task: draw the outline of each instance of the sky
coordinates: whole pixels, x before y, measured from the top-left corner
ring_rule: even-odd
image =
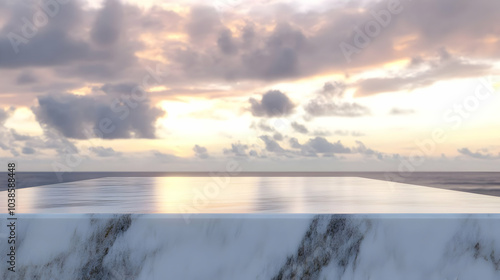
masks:
[[[235,167],[245,171],[500,171],[500,32],[500,1],[430,0],[351,1],[237,0],[202,1],[34,0],[0,0],[0,158],[2,162],[16,161],[21,171],[209,171],[226,172]]]

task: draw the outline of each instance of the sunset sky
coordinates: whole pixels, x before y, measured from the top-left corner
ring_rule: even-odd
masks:
[[[500,1],[431,0],[415,1],[275,1],[271,0],[169,1],[99,1],[47,1],[18,1],[0,0],[0,157],[4,163],[16,159],[20,170],[47,171],[62,169],[69,171],[207,171],[224,170],[228,162],[236,162],[246,171],[378,171],[406,169],[410,171],[500,171]]]

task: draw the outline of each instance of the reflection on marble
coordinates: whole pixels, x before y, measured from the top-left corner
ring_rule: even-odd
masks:
[[[0,279],[151,279],[232,279],[369,279],[373,280],[412,279],[440,280],[451,279],[489,280],[500,279],[500,214],[439,214],[435,215],[423,214],[316,215],[296,214],[201,214],[193,215],[188,225],[179,214],[114,215],[64,214],[35,215],[23,214],[18,216],[17,260],[15,273],[6,270],[7,263],[2,261],[0,265]],[[1,225],[0,252],[7,252],[4,224]],[[0,217],[3,224],[8,216],[3,213]]]
[[[112,177],[98,179],[19,189],[17,193],[17,212],[22,213],[314,213],[500,213],[500,197],[482,195],[378,180],[350,177],[149,177]],[[6,199],[0,199],[0,207],[2,213],[6,213]],[[0,198],[7,195],[5,191],[0,193]]]

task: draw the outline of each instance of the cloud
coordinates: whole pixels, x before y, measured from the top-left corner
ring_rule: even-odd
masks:
[[[273,135],[273,139],[277,141],[282,141],[283,139],[283,135],[281,133],[277,132]]]
[[[238,157],[245,157],[247,156],[246,151],[249,148],[248,145],[246,145],[239,143],[234,143],[232,144],[231,145],[231,149],[223,149],[223,153],[227,155],[231,154]]]
[[[237,51],[237,47],[233,39],[232,32],[228,29],[226,28],[221,31],[217,40],[217,44],[221,52],[227,55],[231,55],[236,53]]]
[[[150,58],[136,57],[135,53],[163,52],[159,54],[177,74],[175,82],[187,87],[186,82],[193,83],[231,81],[276,81],[285,79],[310,77],[322,73],[343,72],[356,74],[390,62],[413,58],[414,65],[427,64],[430,55],[441,49],[451,55],[448,66],[413,80],[408,75],[392,77],[396,80],[372,81],[360,81],[356,86],[360,95],[404,88],[408,85],[419,86],[426,81],[476,75],[485,72],[486,68],[462,67],[460,73],[453,71],[453,57],[461,57],[464,64],[480,61],[487,63],[500,56],[500,52],[491,38],[498,34],[495,11],[500,8],[496,1],[480,1],[474,5],[463,0],[437,2],[427,1],[402,2],[406,12],[399,14],[389,27],[382,30],[381,34],[348,63],[338,46],[343,42],[352,42],[354,25],[360,27],[373,18],[371,12],[386,9],[386,2],[353,1],[346,5],[324,5],[321,10],[305,12],[289,4],[269,3],[269,8],[264,11],[257,6],[248,13],[242,10],[228,10],[223,13],[231,19],[239,18],[243,24],[234,24],[233,20],[221,21],[221,15],[213,7],[184,5],[181,10],[190,11],[176,13],[158,6],[145,10],[131,4],[120,4],[115,0],[105,2],[102,8],[95,9],[82,5],[83,1],[72,1],[61,6],[61,11],[27,43],[19,46],[22,52],[16,56],[6,35],[10,32],[20,32],[23,17],[31,18],[34,11],[16,3],[15,7],[3,7],[4,19],[0,37],[0,67],[7,68],[17,67],[54,66],[49,71],[57,71],[58,78],[77,77],[83,81],[126,80],[142,69],[139,64]],[[330,94],[335,82],[326,83],[322,94]],[[157,34],[153,47],[144,37]],[[168,32],[179,34],[178,38],[157,35]],[[408,34],[412,34],[412,39],[407,41]],[[455,7],[449,11],[443,7]]]
[[[250,128],[256,129],[260,129],[266,132],[274,132],[274,129],[272,127],[262,120],[261,120],[257,122],[252,122],[252,125],[251,123]]]
[[[10,132],[15,141],[25,141],[33,139],[33,137],[26,135],[24,135],[18,134],[16,130],[14,129],[10,129]]]
[[[2,108],[0,108],[0,126],[4,126],[3,125],[5,122],[12,114],[15,110],[15,108],[14,107],[10,107],[10,108],[6,110]]]
[[[317,136],[319,137],[311,138],[304,144],[300,144],[296,138],[290,138],[289,142],[290,146],[294,149],[300,149],[300,155],[304,156],[313,157],[317,157],[319,153],[324,156],[333,156],[338,153],[343,154],[348,154],[352,152],[350,148],[346,147],[339,141],[333,143],[329,142],[326,138]]]
[[[156,158],[164,162],[171,162],[179,159],[177,156],[160,152],[161,151],[153,150],[151,152],[155,158]]]
[[[312,135],[322,137],[324,137],[332,135],[332,133],[326,130],[315,130],[312,134]]]
[[[249,99],[251,106],[250,110],[253,115],[259,117],[268,117],[285,116],[290,115],[293,111],[295,106],[289,98],[284,94],[280,91],[276,90],[272,90],[265,93],[262,98],[260,102],[253,98]]]
[[[291,148],[300,150],[300,155],[310,157],[317,157],[319,153],[324,156],[335,156],[335,154],[349,154],[358,153],[364,155],[368,157],[375,157],[380,160],[383,160],[386,156],[385,154],[369,148],[365,146],[365,144],[359,141],[356,141],[356,146],[352,148],[346,147],[339,141],[333,143],[327,140],[326,138],[317,136],[319,137],[311,138],[304,144],[300,144],[296,138],[290,138],[289,143]]]
[[[308,146],[312,148],[315,152],[320,153],[351,153],[351,149],[348,148],[343,145],[342,145],[340,141],[338,141],[334,143],[329,142],[328,140],[322,137],[316,137],[314,138],[309,140],[306,144]]]
[[[102,9],[98,13],[97,15],[91,31],[91,37],[93,42],[101,46],[106,46],[111,45],[117,42],[122,32],[123,20],[123,8],[121,2],[117,0],[106,0]]]
[[[32,154],[42,155],[53,154],[49,152],[54,151],[58,155],[65,155],[80,153],[79,149],[69,140],[57,133],[53,133],[52,131],[44,131],[44,134],[40,136],[33,136],[25,134],[19,134],[16,130],[11,128],[9,129],[0,126],[0,137],[2,140],[0,143],[0,149],[8,151],[14,156],[19,156],[19,151],[23,154],[34,155]],[[47,153],[44,151],[50,151]]]
[[[309,118],[314,117],[338,116],[345,117],[357,117],[371,114],[370,110],[366,107],[355,102],[348,102],[344,100],[344,93],[347,85],[343,82],[326,82],[315,98],[311,99],[308,103],[304,105],[304,109],[307,113]]]
[[[480,159],[491,160],[496,159],[500,159],[500,153],[497,155],[496,155],[489,153],[487,149],[483,149],[479,151],[475,152],[470,151],[470,149],[468,148],[460,148],[462,149],[458,149],[458,151],[459,153],[473,158]]]
[[[411,109],[392,108],[390,112],[391,115],[403,115],[414,114],[415,112],[415,110]]]
[[[16,81],[18,85],[22,85],[31,84],[38,82],[38,79],[30,72],[23,72],[18,76]]]
[[[132,76],[136,76],[140,66],[134,53],[145,47],[138,42],[141,40],[137,34],[147,33],[145,29],[137,31],[141,26],[142,18],[148,16],[135,12],[138,8],[128,4],[122,4],[116,0],[108,0],[102,9],[97,9],[85,7],[84,1],[71,1],[57,5],[55,12],[51,12],[45,25],[36,27],[32,22],[35,14],[40,15],[44,3],[57,3],[53,1],[38,1],[35,9],[27,7],[17,3],[7,11],[9,16],[0,30],[0,69],[23,69],[22,74],[15,81],[17,85],[27,85],[36,82],[37,88],[47,88],[52,92],[57,90],[53,85],[63,84],[82,85],[96,81],[103,82],[126,80]],[[35,68],[43,68],[43,74],[38,77],[28,74]],[[119,36],[126,31],[129,36]],[[30,92],[39,90],[34,89]]]
[[[45,130],[43,136],[34,136],[18,134],[13,128],[10,131],[14,141],[9,144],[13,146],[24,141],[26,147],[35,148],[39,150],[54,150],[58,155],[62,155],[75,154],[79,153],[80,151],[73,142],[70,141],[66,138],[58,133],[54,133],[53,131]]]
[[[195,145],[193,148],[194,153],[195,151],[195,156],[201,159],[205,159],[209,157],[208,152],[206,147],[198,146],[200,145]]]
[[[188,33],[192,42],[196,40],[196,44],[181,44],[188,58],[177,55],[180,48],[176,45],[166,51],[182,68],[185,76],[211,80],[253,80],[272,81],[302,77],[309,77],[326,72],[360,72],[390,62],[413,58],[416,66],[419,59],[425,59],[438,50],[445,48],[452,55],[458,54],[469,59],[485,61],[500,55],[493,40],[487,40],[499,32],[498,27],[492,27],[496,19],[493,11],[500,9],[500,4],[480,0],[480,4],[474,5],[463,0],[453,2],[445,0],[445,4],[428,1],[408,2],[401,3],[406,12],[394,15],[390,25],[382,30],[378,37],[352,57],[349,64],[338,45],[347,42],[353,44],[354,27],[363,28],[365,23],[374,20],[372,12],[387,9],[387,2],[352,1],[347,5],[324,5],[323,9],[309,12],[302,11],[289,4],[269,3],[269,8],[265,12],[257,8],[250,13],[238,11],[227,11],[228,17],[241,18],[245,25],[232,27],[230,22],[221,22],[214,14],[212,8],[193,9],[187,19]],[[446,7],[455,7],[453,11],[445,12]],[[478,73],[471,71],[468,77],[472,77]],[[238,57],[227,55],[229,53],[238,53]],[[442,22],[453,22],[453,27]],[[475,19],[474,24],[470,24],[471,17]],[[408,39],[408,34],[412,34],[412,40]],[[438,76],[445,79],[453,75],[447,76]],[[479,28],[473,31],[472,26]]]
[[[10,68],[32,66],[49,66],[61,64],[70,61],[86,59],[91,59],[92,55],[91,48],[89,44],[73,36],[71,30],[77,31],[76,26],[78,24],[83,12],[75,0],[59,6],[60,11],[52,18],[48,19],[48,24],[42,28],[38,28],[31,22],[35,11],[25,6],[18,4],[12,11],[11,17],[4,27],[4,34],[0,33],[0,68]],[[25,18],[29,23],[21,19]]]
[[[347,87],[345,83],[341,82],[333,81],[335,82],[326,82],[323,87],[323,88],[319,93],[326,96],[331,97],[329,98],[336,97],[343,97],[345,92],[346,87]]]
[[[76,139],[85,139],[91,137],[96,137],[108,139],[133,138],[155,138],[155,123],[157,119],[163,116],[165,112],[151,105],[148,101],[140,102],[130,100],[130,95],[127,101],[117,99],[105,98],[94,96],[81,96],[69,94],[52,94],[38,97],[38,106],[31,108],[37,120],[43,127],[55,129],[61,133],[66,137]]]
[[[107,83],[98,88],[94,88],[94,90],[100,90],[107,94],[109,96],[115,97],[119,97],[123,95],[130,95],[134,89],[134,88],[138,87],[136,83],[121,83],[113,84]]]
[[[366,135],[363,133],[358,131],[340,130],[336,130],[332,133],[328,131],[324,130],[317,130],[313,132],[312,135],[317,136],[324,137],[334,135],[345,136],[360,137]]]
[[[259,40],[263,42],[260,48],[256,47],[246,50],[242,57],[243,64],[239,66],[241,70],[240,71],[244,76],[266,80],[272,80],[293,77],[300,74],[300,52],[304,50],[306,42],[306,38],[301,30],[286,23],[278,23],[270,34],[263,38],[253,38],[254,41]]]
[[[109,157],[120,156],[121,154],[120,152],[116,152],[113,148],[108,148],[100,146],[96,146],[94,147],[89,147],[89,150],[93,153],[99,157]]]
[[[265,144],[265,149],[270,152],[277,153],[284,153],[285,151],[279,144],[270,137],[266,135],[264,135],[259,137]]]
[[[296,122],[292,122],[291,125],[293,129],[297,132],[304,134],[307,134],[309,132],[307,128],[303,125]]]
[[[35,150],[33,148],[29,147],[23,147],[22,149],[22,153],[24,154],[31,155],[29,154],[34,154],[35,152]]]
[[[290,138],[289,141],[290,146],[295,149],[299,149],[303,146],[298,142],[298,139],[296,138]]]
[[[361,137],[367,135],[363,133],[358,131],[352,131],[351,134],[353,137]]]
[[[347,130],[336,130],[334,133],[334,135],[346,136],[349,135],[349,131]]]
[[[370,114],[370,110],[366,107],[357,103],[338,102],[332,101],[326,101],[318,99],[314,99],[309,102],[304,108],[307,113],[311,116],[316,117],[335,116],[346,117],[356,117],[365,116]]]
[[[373,156],[377,157],[377,159],[381,160],[384,158],[384,154],[382,153],[366,147],[365,144],[360,141],[356,141],[357,146],[358,147],[354,148],[354,151],[367,156]]]
[[[223,153],[226,155],[230,155],[242,158],[247,158],[248,156],[255,157],[259,157],[259,154],[253,149],[250,150],[249,146],[238,142],[239,143],[235,143],[231,144],[231,148],[229,149],[223,149]],[[247,149],[248,150],[248,154],[247,155]]]
[[[206,6],[196,6],[191,8],[190,12],[186,26],[186,30],[191,40],[199,43],[210,36],[215,31],[222,26],[220,20],[219,15],[216,10],[212,7]]]
[[[415,70],[410,68],[409,71],[404,72],[392,77],[376,78],[363,79],[356,83],[356,96],[367,96],[386,92],[403,91],[407,91],[432,85],[438,81],[462,78],[483,76],[489,74],[492,66],[484,63],[473,63],[461,58],[451,57],[445,50],[441,50],[438,58],[425,62],[420,62],[427,65],[427,69],[415,72]]]
[[[420,87],[437,80],[472,77],[488,71],[488,65],[500,56],[500,52],[493,39],[500,30],[495,24],[497,15],[492,12],[500,8],[497,2],[480,0],[476,6],[461,0],[444,4],[425,1],[402,3],[406,12],[400,13],[382,33],[348,63],[338,46],[342,42],[352,42],[354,25],[360,27],[373,18],[371,12],[387,8],[384,2],[353,1],[348,5],[322,4],[322,9],[307,12],[285,3],[269,3],[269,9],[263,10],[249,3],[250,10],[224,10],[224,16],[228,16],[222,23],[221,16],[213,7],[183,5],[179,14],[158,5],[146,10],[130,3],[105,1],[101,8],[91,8],[81,3],[86,1],[72,1],[60,6],[61,11],[54,17],[27,42],[19,45],[20,53],[16,56],[7,36],[10,32],[22,33],[23,17],[32,18],[33,10],[17,3],[2,8],[2,25],[0,31],[0,66],[4,69],[21,68],[25,70],[43,66],[43,75],[38,75],[37,88],[46,89],[52,85],[103,82],[117,82],[136,78],[144,72],[145,65],[157,58],[176,74],[174,78],[163,82],[175,87],[167,94],[174,95],[187,95],[193,92],[188,90],[194,84],[217,84],[223,82],[248,82],[266,86],[272,81],[308,78],[325,73],[347,73],[355,75],[391,62],[412,59],[413,72],[393,74],[381,81],[365,79],[353,84],[359,95],[369,95],[389,91]],[[313,111],[327,112],[340,109],[340,115],[352,115],[342,111],[350,108],[338,103],[331,105],[311,104]],[[318,96],[335,96],[342,93],[336,86],[336,82],[327,82]],[[17,87],[16,78],[9,78],[11,85],[4,85],[12,94],[11,87],[25,92],[28,87]],[[441,52],[438,62],[430,59],[437,51]],[[33,102],[23,96],[25,106]],[[446,4],[455,8],[446,13]],[[422,68],[433,69],[425,75]],[[148,54],[155,53],[155,59]]]

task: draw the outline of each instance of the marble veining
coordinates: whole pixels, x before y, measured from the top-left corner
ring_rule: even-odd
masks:
[[[325,215],[275,214],[258,215],[238,214],[195,214],[187,224],[181,215],[165,214],[113,214],[32,215],[26,214],[19,217],[18,244],[16,273],[6,271],[6,263],[1,263],[1,279],[318,279],[384,279],[426,279],[430,280],[455,279],[500,279],[500,214],[407,214],[401,215],[387,214]],[[8,243],[1,237],[0,250],[6,253]],[[0,215],[1,220],[6,220],[6,215]]]

